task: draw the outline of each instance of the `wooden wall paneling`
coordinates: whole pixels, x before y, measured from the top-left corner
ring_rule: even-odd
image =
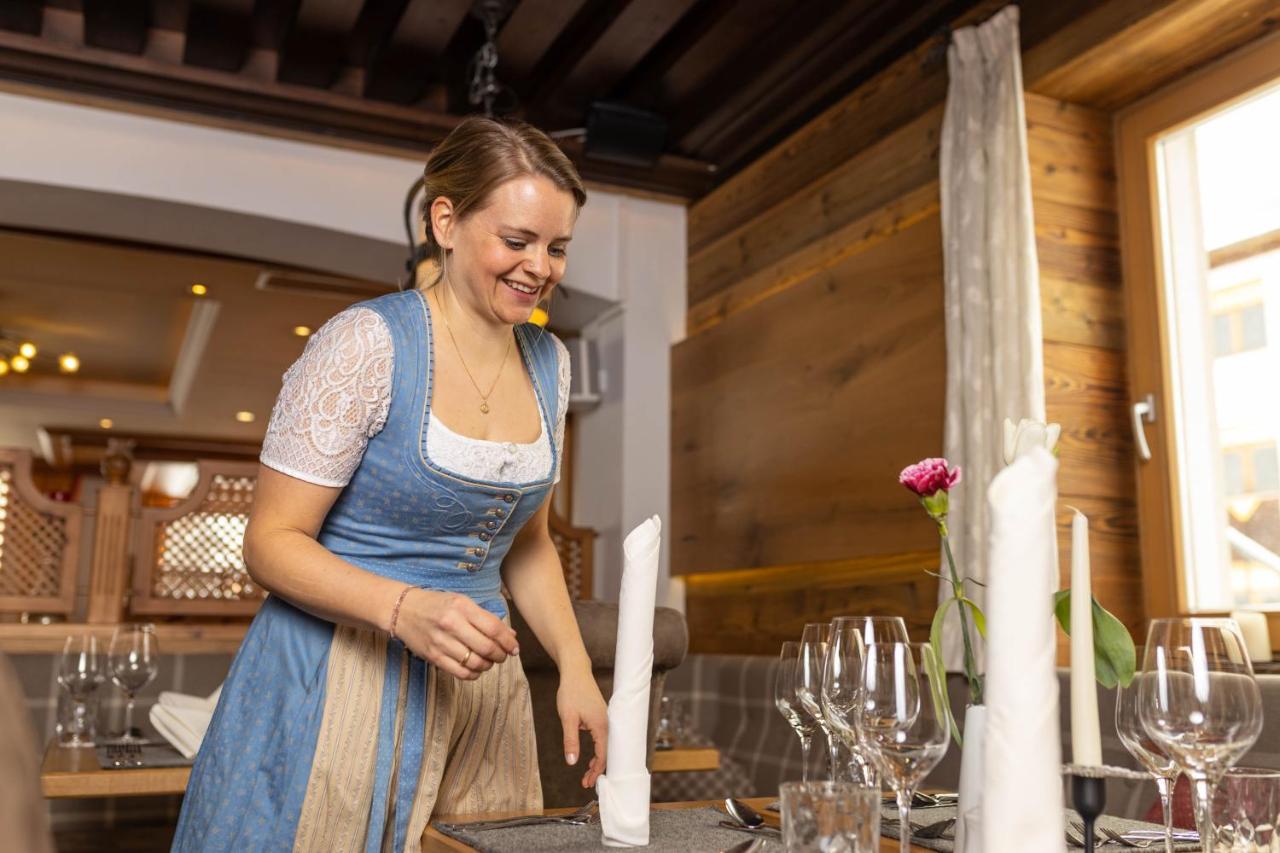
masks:
[[[751,219],[702,248],[690,252],[688,268],[688,298],[692,304],[703,300],[735,282],[745,270],[759,269],[777,261],[866,214],[879,209],[900,196],[937,179],[937,157],[942,111],[938,107],[870,146],[826,176],[774,206],[766,214]]]
[[[686,318],[687,335],[694,335],[788,288],[818,275],[853,256],[868,249],[929,217],[938,215],[940,209],[938,183],[934,181],[906,193],[880,208],[861,216],[830,234],[808,243],[795,252],[761,268],[746,270],[738,281],[689,306]]]
[[[914,640],[926,639],[938,582],[924,572],[938,569],[938,550],[928,549],[890,555],[817,563],[781,565],[769,568],[686,575],[686,607],[691,653],[777,654],[782,641],[798,639],[806,622],[823,621],[844,613],[879,613],[904,616]]]
[[[930,522],[895,480],[901,466],[941,450],[944,370],[940,222],[935,215],[759,305],[677,345],[673,351],[672,564],[679,573],[904,552],[928,546],[935,533]]]

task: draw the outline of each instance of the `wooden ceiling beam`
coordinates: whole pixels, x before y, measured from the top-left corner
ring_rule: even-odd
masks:
[[[543,101],[531,103],[530,109],[548,119],[557,118],[566,122],[581,121],[591,100],[606,97],[624,77],[667,37],[696,4],[696,0],[636,0],[621,10],[610,26],[589,44],[564,78],[554,86],[541,86],[538,92]]]
[[[276,78],[282,82],[327,89],[333,85],[346,62],[348,39],[361,9],[361,4],[345,0],[302,0],[281,46]]]
[[[512,81],[522,98],[524,110],[530,121],[544,125],[550,117],[548,108],[561,86],[587,54],[595,43],[605,35],[634,0],[588,0],[554,41],[531,73],[523,81]]]
[[[195,0],[189,9],[186,23],[183,64],[235,73],[239,72],[247,59],[250,43],[253,0]]]
[[[410,0],[385,44],[370,64],[364,91],[366,97],[406,104],[418,101],[429,83],[439,80],[441,76],[439,66],[442,57],[466,20],[471,4],[470,0]]]
[[[741,0],[707,0],[695,4],[666,34],[616,85],[611,97],[648,108],[654,108],[660,103],[662,96],[662,82],[670,70],[684,57],[697,48],[701,41],[735,9],[741,8]]]
[[[301,0],[254,0],[252,30],[252,43],[255,48],[278,52],[293,25]]]
[[[150,17],[148,0],[83,0],[84,40],[86,45],[137,55],[141,55],[146,46]]]
[[[510,85],[527,80],[539,63],[543,62],[551,47],[580,12],[588,0],[521,0],[498,35],[497,45],[500,61],[497,72],[500,78]]]
[[[0,29],[32,35],[39,35],[41,31],[43,15],[43,0],[7,0],[0,4]]]
[[[973,4],[975,0],[914,0],[899,11],[889,4],[877,5],[860,20],[858,26],[810,57],[798,74],[790,78],[788,87],[762,80],[753,81],[744,88],[738,113],[722,112],[720,125],[698,151],[731,171],[751,161],[785,136],[789,129],[800,126],[897,59],[941,31]],[[945,68],[945,47],[930,54],[928,60]]]

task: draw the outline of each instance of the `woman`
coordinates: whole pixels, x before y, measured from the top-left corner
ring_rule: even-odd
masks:
[[[568,392],[568,359],[562,343],[526,321],[565,274],[566,250],[585,192],[572,164],[546,136],[529,126],[468,117],[431,153],[425,172],[426,245],[437,273],[424,288],[392,294],[346,309],[324,325],[287,373],[269,426],[244,551],[253,578],[270,592],[234,661],[191,777],[173,848],[181,850],[416,850],[432,812],[468,813],[542,808],[528,689],[500,588],[501,582],[561,671],[558,697],[567,763],[577,763],[580,730],[589,732],[596,752],[581,782],[590,787],[604,770],[607,717],[572,610],[548,526],[548,494],[558,476]]]

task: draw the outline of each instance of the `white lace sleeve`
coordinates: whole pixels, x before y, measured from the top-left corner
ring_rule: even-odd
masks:
[[[308,341],[302,354],[283,376],[283,386],[274,407],[259,460],[266,466],[310,483],[333,487],[345,486],[360,463],[368,440],[384,427],[389,409],[394,348],[383,317],[369,308],[347,308],[326,322]]]
[[[557,463],[553,483],[559,483],[563,459],[566,417],[570,392],[571,371],[568,349],[554,334],[552,338],[558,354],[558,374],[557,415],[554,434]]]

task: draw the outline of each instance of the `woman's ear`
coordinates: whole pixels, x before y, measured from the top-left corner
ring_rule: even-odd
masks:
[[[446,250],[453,249],[452,230],[455,223],[453,203],[446,197],[438,196],[431,204],[429,208],[429,225],[432,229],[433,236],[437,245]]]

